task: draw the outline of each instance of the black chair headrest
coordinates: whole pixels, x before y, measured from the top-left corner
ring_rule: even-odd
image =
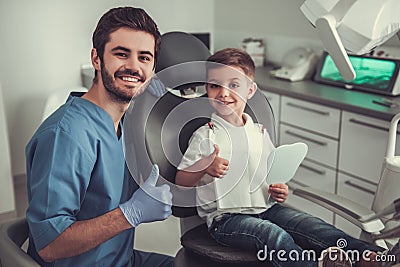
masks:
[[[196,37],[188,33],[175,31],[173,32],[169,32],[162,35],[161,46],[158,61],[156,67],[156,73],[157,73],[169,67],[178,65],[183,63],[199,61],[205,61],[211,54],[207,47]]]
[[[205,78],[205,60],[211,55],[207,47],[195,36],[187,33],[174,31],[172,32],[165,33],[162,37],[160,52],[156,68],[156,74],[166,87],[183,92],[186,88],[192,88],[204,84]],[[175,83],[179,80],[179,84]]]

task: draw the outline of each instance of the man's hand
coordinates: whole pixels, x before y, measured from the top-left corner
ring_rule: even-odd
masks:
[[[149,84],[147,88],[147,91],[151,94],[156,97],[162,97],[167,91],[164,85],[161,81],[157,76],[153,76],[151,79]]]
[[[229,161],[223,158],[219,157],[219,149],[218,145],[214,144],[214,152],[207,157],[210,161],[211,163],[205,170],[208,175],[218,178],[223,178],[226,174],[229,168]]]
[[[282,203],[283,202],[287,199],[289,191],[288,190],[288,186],[285,184],[272,184],[269,186],[268,193],[271,194],[271,197],[278,202]]]
[[[132,196],[127,202],[120,204],[120,208],[129,223],[134,227],[138,226],[141,223],[165,220],[172,214],[171,205],[172,207],[172,195],[170,191],[170,187],[168,185],[156,186],[159,174],[159,170],[157,165],[154,165],[150,174],[146,181],[141,185],[139,189],[134,192]]]

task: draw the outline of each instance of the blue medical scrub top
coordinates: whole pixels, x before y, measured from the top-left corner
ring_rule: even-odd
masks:
[[[42,261],[37,252],[46,246],[74,222],[95,218],[117,208],[119,204],[126,201],[137,187],[130,175],[125,163],[124,157],[122,136],[118,138],[115,131],[113,122],[108,113],[94,104],[77,96],[70,95],[66,103],[45,120],[33,136],[26,148],[28,197],[29,205],[26,213],[30,231],[30,240],[28,253],[41,264],[45,266],[126,266],[131,259],[133,252],[134,229],[127,230],[83,254],[73,257],[56,261],[49,264]]]

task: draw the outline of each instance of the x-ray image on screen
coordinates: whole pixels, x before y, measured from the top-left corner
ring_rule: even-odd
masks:
[[[350,61],[356,73],[356,78],[351,81],[344,80],[329,54],[324,53],[314,78],[318,82],[326,83],[336,85],[341,87],[350,85],[356,89],[366,90],[380,92],[378,91],[385,92],[391,91],[394,81],[395,76],[397,76],[398,70],[397,62],[394,60],[379,58],[368,57],[349,55]]]

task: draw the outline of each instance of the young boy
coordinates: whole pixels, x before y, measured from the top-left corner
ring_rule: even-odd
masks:
[[[265,252],[264,258],[275,266],[352,266],[351,261],[344,251],[336,247],[338,240],[346,239],[347,243],[346,250],[356,250],[360,252],[371,251],[368,259],[357,261],[357,266],[381,266],[369,260],[377,256],[375,252],[381,249],[351,237],[333,226],[317,218],[282,205],[288,195],[288,188],[286,184],[260,185],[264,195],[264,205],[256,205],[252,207],[241,206],[225,208],[221,207],[215,189],[219,179],[252,179],[259,175],[266,176],[265,166],[267,163],[258,151],[261,146],[267,155],[272,151],[273,146],[269,136],[262,126],[254,122],[244,111],[248,99],[252,98],[258,86],[253,82],[255,69],[254,64],[250,56],[240,49],[228,48],[217,52],[207,59],[207,80],[206,89],[210,103],[215,110],[209,123],[196,130],[189,142],[189,146],[179,166],[176,176],[176,184],[189,187],[197,187],[198,213],[207,223],[210,234],[220,244]],[[303,257],[306,253],[305,249],[318,253],[324,252],[320,259]],[[246,163],[241,171],[234,165],[240,162],[234,161],[236,155]],[[214,142],[212,150],[207,152],[204,143]],[[245,133],[246,140],[237,140],[240,130]],[[243,188],[243,194],[248,194],[248,188]]]

